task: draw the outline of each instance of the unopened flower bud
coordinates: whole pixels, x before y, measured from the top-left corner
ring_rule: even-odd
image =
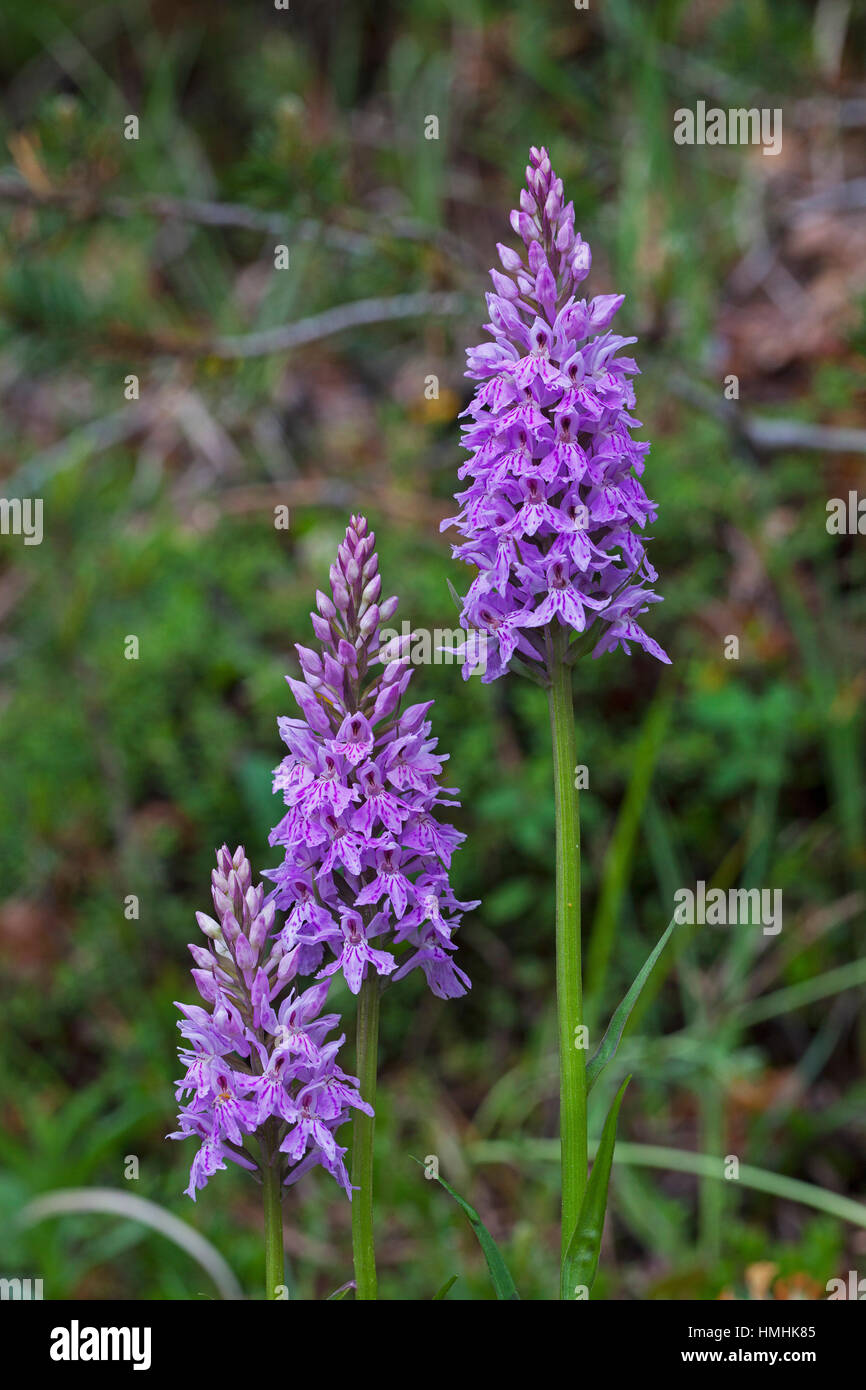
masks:
[[[396,596],[391,596],[380,605],[380,624],[386,624],[395,614],[399,605],[399,598]]]
[[[249,933],[250,942],[257,952],[261,950],[274,926],[275,916],[275,903],[272,899],[260,909],[252,922]]]
[[[334,602],[341,613],[346,614],[349,607],[349,592],[342,579],[334,578],[331,583]]]
[[[357,661],[355,647],[344,639],[341,639],[338,645],[338,660],[347,671],[354,676],[357,672]]]
[[[234,951],[237,964],[242,971],[249,971],[255,966],[258,954],[244,934],[240,932],[234,944]]]
[[[371,717],[372,721],[377,721],[387,717],[394,711],[399,703],[401,693],[398,686],[392,683],[384,686],[378,692],[373,708]]]
[[[501,243],[496,244],[500,260],[505,270],[511,272],[518,271],[521,267],[522,263],[519,254],[512,249]]]
[[[514,300],[518,298],[518,291],[513,281],[494,269],[490,272],[497,293],[510,300]]]
[[[304,647],[299,644],[295,644],[295,649],[298,655],[301,666],[305,673],[320,677],[322,674],[322,661],[320,656],[316,652],[309,648]]]
[[[197,923],[201,931],[208,937],[215,940],[222,939],[222,929],[221,925],[208,915],[200,911],[195,914]]]
[[[214,961],[209,951],[204,948],[190,942],[188,948],[197,966],[203,969],[212,971],[214,967]]]
[[[365,613],[361,619],[360,624],[360,634],[362,638],[367,639],[376,629],[379,624],[379,607],[374,603]]]
[[[319,612],[324,619],[331,619],[336,616],[337,610],[330,598],[321,591],[316,591],[316,601]]]
[[[326,619],[316,614],[310,614],[314,634],[320,642],[327,643],[331,642],[332,636],[330,622]]]
[[[376,573],[365,586],[361,597],[362,607],[366,606],[377,601],[381,592],[382,585],[381,576]]]
[[[510,215],[510,219],[513,230],[528,244],[538,236],[539,230],[531,217],[522,211],[514,210]]]

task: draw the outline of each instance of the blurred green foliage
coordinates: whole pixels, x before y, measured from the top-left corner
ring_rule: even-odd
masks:
[[[640,334],[639,411],[653,444],[646,478],[660,508],[653,553],[666,601],[652,627],[675,661],[667,675],[639,656],[582,662],[576,674],[577,740],[591,780],[583,800],[585,905],[594,1019],[607,1017],[669,919],[675,887],[699,880],[783,888],[786,924],[779,939],[728,929],[687,930],[662,961],[593,1112],[595,1129],[622,1074],[636,1071],[619,1123],[622,1138],[724,1154],[855,1196],[864,1171],[865,1036],[857,987],[743,1027],[737,1010],[746,999],[855,964],[863,949],[864,545],[825,531],[826,498],[845,493],[863,462],[798,451],[760,457],[672,388],[683,369],[721,394],[717,336],[726,276],[743,253],[763,171],[742,152],[681,151],[671,142],[672,109],[721,89],[725,104],[785,105],[819,86],[810,4],[610,0],[581,13],[547,0],[292,5],[291,11],[136,0],[105,6],[9,2],[2,20],[6,169],[38,194],[76,194],[69,202],[0,202],[0,462],[6,493],[44,497],[45,541],[32,549],[0,537],[0,959],[2,966],[0,1229],[2,1271],[40,1272],[49,1297],[210,1298],[204,1275],[163,1239],[105,1216],[62,1217],[22,1234],[12,1219],[30,1195],[75,1184],[123,1187],[126,1155],[140,1156],[139,1191],[187,1217],[223,1251],[251,1295],[259,1283],[258,1197],[246,1175],[222,1172],[193,1207],[181,1196],[189,1154],[162,1139],[173,1123],[174,999],[190,999],[186,950],[218,843],[244,843],[256,867],[273,863],[266,834],[281,812],[269,789],[296,641],[308,641],[308,612],[352,509],[364,509],[378,533],[382,572],[415,626],[453,626],[446,581],[463,582],[437,529],[455,489],[464,346],[479,339],[486,269],[517,194],[528,145],[546,143],[596,254],[592,290],[625,289],[624,331]],[[471,1144],[556,1133],[549,734],[544,693],[517,681],[464,684],[453,666],[418,670],[414,698],[436,698],[436,729],[463,798],[457,896],[484,898],[462,934],[473,994],[446,1007],[413,980],[386,995],[377,1132],[382,1296],[429,1298],[456,1272],[451,1298],[491,1297],[481,1257],[455,1209],[409,1158],[432,1153],[501,1243],[523,1298],[556,1291],[556,1166],[513,1159],[473,1166]],[[598,1297],[747,1297],[746,1269],[763,1260],[818,1292],[864,1248],[843,1223],[761,1194],[618,1165]],[[358,299],[428,289],[463,290],[466,314],[357,328],[297,351],[224,363],[201,347],[218,335],[248,334]],[[742,376],[743,402],[793,419],[863,424],[863,302],[833,357],[785,374]],[[290,1193],[286,1219],[293,1294],[324,1297],[350,1276],[349,1209],[322,1174]],[[273,233],[151,215],[139,202],[149,193],[219,201],[285,218],[291,272],[273,270]],[[848,42],[862,52],[865,22],[855,14]],[[141,400],[123,400],[127,374],[140,376]],[[122,139],[126,114],[139,114],[140,139]],[[274,506],[291,507],[291,529],[274,529]],[[723,638],[740,635],[740,659],[724,660]],[[440,119],[439,141],[422,138],[428,113]],[[424,401],[427,374],[439,376],[440,399]],[[139,660],[123,657],[128,634],[139,638]]]

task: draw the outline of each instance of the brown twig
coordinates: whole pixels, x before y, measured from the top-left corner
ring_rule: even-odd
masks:
[[[190,222],[200,226],[242,230],[291,238],[293,243],[314,241],[325,242],[345,251],[354,252],[367,249],[371,243],[368,236],[338,227],[329,226],[307,219],[292,224],[285,215],[228,203],[155,194],[132,198],[116,195],[103,196],[88,189],[72,188],[35,189],[21,179],[11,176],[0,176],[0,200],[35,207],[56,207],[67,210],[80,220],[105,216],[125,220],[144,215],[161,220]]]
[[[283,213],[251,208],[245,205],[159,194],[146,194],[136,198],[105,194],[84,188],[35,188],[19,177],[0,174],[0,201],[33,207],[56,207],[67,210],[80,220],[107,217],[123,220],[146,215],[167,222],[186,222],[205,227],[241,230],[284,238],[287,244],[320,243],[353,254],[367,251],[383,238],[394,238],[438,244],[460,265],[465,263],[468,255],[477,260],[477,253],[446,229],[427,225],[405,217],[383,217],[380,229],[359,231],[302,218],[294,223]]]
[[[862,211],[866,206],[866,177],[858,177],[795,200],[793,207],[798,212],[851,212]]]
[[[458,315],[464,307],[464,297],[456,292],[432,293],[426,291],[393,296],[365,299],[338,306],[298,322],[239,336],[219,338],[194,348],[195,355],[204,355],[226,360],[244,359],[288,351],[342,332],[350,328],[397,320],[403,318],[446,317]]]
[[[758,454],[775,453],[791,450],[813,450],[835,453],[866,453],[866,430],[816,425],[804,421],[767,418],[744,413],[732,402],[720,398],[707,387],[676,372],[671,377],[671,390],[689,404],[710,414]]]

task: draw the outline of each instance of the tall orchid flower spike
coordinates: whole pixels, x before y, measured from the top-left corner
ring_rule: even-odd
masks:
[[[644,529],[657,515],[640,482],[650,445],[631,438],[640,422],[630,413],[636,401],[631,380],[639,368],[621,349],[637,341],[608,330],[624,296],[606,295],[578,300],[575,293],[591,269],[591,251],[575,230],[573,203],[563,204],[563,184],[553,173],[546,151],[533,149],[519,208],[511,213],[511,225],[524,242],[525,253],[498,245],[503,271],[491,270],[495,291],[487,295],[490,341],[467,351],[468,377],[481,383],[465,413],[464,442],[471,455],[458,474],[472,481],[457,497],[461,512],[441,524],[443,529],[454,524],[465,539],[452,553],[478,571],[463,602],[462,625],[487,634],[485,682],[501,677],[517,657],[545,669],[561,653],[570,659],[592,633],[594,656],[634,642],[662,662],[670,659],[636,620],[661,598],[650,588],[658,577],[646,554]],[[464,678],[479,664],[476,647],[467,644]]]
[[[530,674],[548,689],[552,730],[557,831],[556,918],[562,1168],[562,1292],[572,1265],[571,1250],[585,1245],[598,1225],[597,1175],[587,1195],[586,1068],[581,975],[579,825],[571,667],[577,657],[591,650],[594,657],[634,644],[664,663],[670,659],[637,620],[660,600],[652,587],[658,577],[646,553],[646,528],[657,516],[641,482],[649,445],[632,438],[640,423],[633,415],[636,362],[621,351],[636,341],[609,328],[624,299],[618,295],[577,298],[591,267],[591,250],[575,229],[573,204],[564,202],[562,181],[554,175],[546,150],[532,148],[519,207],[511,213],[511,225],[524,247],[497,246],[502,269],[491,270],[494,289],[487,296],[489,341],[467,351],[467,376],[479,383],[465,414],[464,443],[470,455],[458,474],[470,484],[456,496],[461,510],[442,527],[455,525],[463,540],[452,553],[476,571],[462,605],[462,626],[475,632],[464,648],[464,679],[484,660],[486,683],[514,669]]]
[[[178,1083],[179,1129],[168,1137],[175,1139],[195,1138],[200,1144],[192,1164],[188,1194],[192,1198],[228,1160],[259,1175],[263,1187],[267,1298],[281,1297],[284,1275],[281,1204],[283,1189],[317,1164],[325,1168],[351,1197],[351,1184],[335,1134],[354,1108],[372,1117],[372,1108],[358,1093],[358,1081],[341,1070],[336,1060],[344,1037],[325,1041],[341,1023],[337,1014],[321,1014],[328,994],[328,983],[297,989],[300,949],[287,950],[281,933],[275,933],[275,904],[260,885],[253,885],[250,865],[242,847],[233,853],[223,845],[211,880],[215,917],[199,912],[196,917],[206,945],[190,944],[195,967],[191,973],[204,1005],[177,1004],[183,1016],[178,1025],[184,1041],[178,1053],[185,1073]]]
[[[301,973],[317,972],[320,980],[342,973],[350,992],[358,996],[357,1065],[363,1097],[369,1106],[375,1103],[380,983],[420,969],[433,993],[442,998],[460,997],[471,985],[455,958],[457,933],[463,913],[479,904],[457,900],[448,880],[452,854],[465,836],[436,815],[438,808],[458,805],[453,789],[439,785],[447,754],[439,753],[428,715],[432,702],[402,705],[413,672],[407,657],[411,637],[383,644],[380,633],[396,612],[397,598],[382,599],[374,536],[363,517],[352,517],[330,574],[330,596],[319,591],[312,623],[319,650],[297,645],[303,680],[288,679],[302,717],[280,719],[280,732],[289,752],[275,772],[274,790],[282,793],[288,810],[269,838],[284,850],[284,861],[266,875],[276,884],[273,900],[286,919],[279,940],[284,950],[298,957]],[[353,1204],[353,1242],[358,1299],[377,1297],[372,1224],[372,1113],[358,1111],[353,1128],[352,1180],[360,1190]]]

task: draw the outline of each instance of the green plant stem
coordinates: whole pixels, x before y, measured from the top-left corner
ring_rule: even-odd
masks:
[[[580,897],[580,845],[578,791],[575,786],[576,749],[571,670],[564,663],[560,652],[553,650],[548,665],[550,679],[549,700],[552,732],[556,825],[556,980],[560,1073],[560,1129],[562,1208],[561,1249],[564,1256],[578,1219],[587,1180],[586,1052],[579,1031],[583,1022],[582,1007]]]
[[[373,1226],[373,1157],[374,1119],[355,1109],[353,1114],[352,1183],[358,1190],[352,1196],[352,1234],[357,1300],[376,1300],[377,1286]],[[358,994],[356,1067],[362,1098],[375,1108],[377,1074],[379,1011],[379,978],[370,968]]]
[[[718,1261],[721,1256],[724,1220],[725,1186],[714,1181],[713,1176],[702,1176],[699,1191],[699,1226],[701,1247],[709,1260]],[[724,1099],[717,1076],[708,1075],[702,1088],[700,1098],[700,1118],[701,1146],[706,1153],[716,1156],[721,1165],[725,1149]]]
[[[282,1217],[282,1189],[280,1155],[275,1145],[262,1143],[262,1176],[264,1219],[265,1257],[265,1296],[268,1301],[278,1298],[277,1290],[285,1287],[285,1274]]]

